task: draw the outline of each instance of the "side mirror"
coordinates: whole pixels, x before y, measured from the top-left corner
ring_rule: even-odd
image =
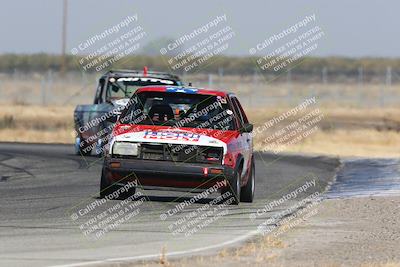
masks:
[[[251,133],[253,130],[253,124],[249,123],[245,123],[247,124],[244,124],[242,128],[240,130],[241,133]]]

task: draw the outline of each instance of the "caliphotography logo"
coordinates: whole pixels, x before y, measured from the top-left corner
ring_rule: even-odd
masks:
[[[143,1],[14,0],[1,2],[0,15],[0,136],[0,266],[179,266],[183,267],[222,266],[364,266],[389,267],[400,266],[400,66],[398,1],[333,1],[321,3],[314,1],[261,1]]]

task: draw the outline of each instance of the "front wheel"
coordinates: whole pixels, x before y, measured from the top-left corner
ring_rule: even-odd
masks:
[[[100,188],[100,198],[104,198],[108,197],[114,199],[125,199],[135,194],[136,188],[134,187],[128,189],[128,191],[120,192],[117,191],[121,188],[121,186],[113,184],[111,184],[107,178],[104,170],[103,170],[101,175]]]
[[[255,189],[255,169],[254,162],[252,159],[251,167],[249,175],[249,178],[246,185],[245,186],[241,188],[240,201],[242,202],[246,202],[250,203],[253,202]]]
[[[108,180],[106,176],[105,171],[103,170],[101,175],[100,188],[100,198],[105,198],[105,197],[113,194],[117,189],[117,187],[116,186],[111,184]]]
[[[88,146],[84,145],[86,141],[82,139],[80,138],[82,137],[77,137],[75,140],[75,153],[76,155],[87,156],[91,154],[91,150],[92,150],[90,146]]]
[[[96,143],[95,150],[95,152],[96,156],[101,157],[104,155],[104,145],[102,144],[102,140],[99,138]]]
[[[234,175],[228,182],[228,186],[224,189],[223,189],[221,193],[224,194],[228,192],[230,193],[227,197],[227,199],[230,199],[232,197],[233,197],[233,201],[230,203],[233,205],[238,205],[240,201],[240,192],[241,194],[240,185],[240,173],[239,171],[235,171]]]

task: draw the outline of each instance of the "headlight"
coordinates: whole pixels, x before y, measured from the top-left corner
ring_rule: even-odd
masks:
[[[138,154],[138,149],[139,145],[135,143],[125,142],[115,142],[113,145],[112,150],[112,154],[115,155],[120,155],[137,156]]]

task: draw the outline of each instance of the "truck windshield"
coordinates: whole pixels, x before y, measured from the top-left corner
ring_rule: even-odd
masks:
[[[144,86],[155,85],[181,85],[179,81],[177,81],[166,79],[146,77],[127,77],[115,78],[111,77],[107,85],[106,96],[106,100],[115,100],[125,98],[130,98],[135,92],[139,88]]]
[[[222,130],[234,130],[234,116],[232,111],[229,107],[225,98],[219,96],[181,93],[153,92],[144,92],[139,94],[134,95],[120,118],[120,122],[126,124],[153,125],[162,125],[175,127],[204,128],[208,128]]]

